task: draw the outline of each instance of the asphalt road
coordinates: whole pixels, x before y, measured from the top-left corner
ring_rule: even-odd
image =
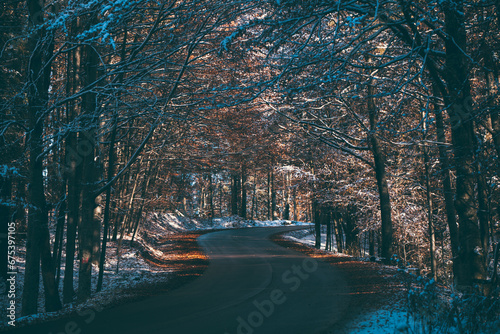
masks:
[[[210,265],[203,276],[176,290],[140,301],[127,304],[106,310],[89,309],[82,312],[77,316],[25,329],[15,333],[58,334],[138,333],[193,334],[307,334],[320,333],[341,318],[349,303],[347,284],[340,273],[330,265],[276,245],[269,240],[269,236],[278,232],[301,228],[288,226],[284,227],[236,229],[206,234],[197,239],[210,258]]]

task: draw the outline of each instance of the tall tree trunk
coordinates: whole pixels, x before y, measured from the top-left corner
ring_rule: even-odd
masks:
[[[379,196],[381,217],[381,256],[386,263],[389,261],[393,253],[393,235],[391,211],[391,204],[385,166],[385,156],[383,152],[378,138],[376,133],[377,125],[377,111],[374,99],[374,94],[375,90],[371,80],[368,86],[368,109],[370,120],[370,132],[369,136],[370,146],[374,161],[375,175],[377,182]]]
[[[80,147],[85,147],[82,157],[82,166],[83,170],[82,177],[83,182],[82,211],[82,216],[81,223],[79,227],[79,241],[80,259],[78,293],[78,300],[82,302],[88,299],[91,295],[92,260],[94,259],[94,242],[99,229],[99,210],[96,193],[99,166],[97,164],[97,145],[95,141],[97,134],[98,122],[96,93],[89,91],[82,96],[82,112],[85,116],[83,123],[82,138],[80,138]],[[97,81],[97,70],[98,58],[96,52],[93,47],[89,45],[85,45],[83,49],[84,55],[84,61],[82,62],[84,67],[83,86],[87,89]]]
[[[81,177],[82,165],[81,151],[79,153],[78,136],[77,130],[72,130],[68,135],[65,142],[65,161],[67,184],[67,207],[68,211],[67,216],[67,236],[65,266],[65,271],[63,283],[63,303],[68,303],[72,302],[75,295],[74,284],[74,264],[76,247],[77,229],[80,222],[81,188],[80,179]],[[74,93],[80,89],[81,51],[80,47],[68,53],[67,62],[67,72],[68,84],[66,88],[68,95]],[[76,110],[77,106],[74,101],[67,102],[67,113],[68,123],[73,122],[76,117]],[[80,23],[78,19],[71,23],[71,29],[73,34],[77,34],[80,28]]]
[[[436,282],[437,279],[437,272],[436,253],[435,236],[435,232],[433,216],[433,203],[431,195],[430,172],[430,164],[428,152],[427,147],[423,146],[424,169],[425,175],[426,195],[426,199],[428,222],[429,246],[431,268],[431,272],[433,277]],[[424,138],[425,140],[425,133]]]
[[[460,286],[472,287],[475,282],[480,282],[486,279],[486,270],[485,251],[482,247],[478,222],[477,209],[476,181],[475,174],[474,143],[475,137],[472,113],[469,77],[469,67],[468,60],[463,51],[467,49],[465,25],[463,14],[463,1],[456,1],[453,5],[449,4],[445,6],[445,30],[449,37],[445,42],[446,52],[446,80],[449,95],[448,99],[451,104],[448,110],[452,124],[452,139],[454,154],[454,163],[456,170],[456,186],[455,205],[459,219],[459,237],[460,243],[457,268],[458,272],[457,283]]]
[[[44,132],[45,107],[48,100],[48,93],[50,82],[50,61],[53,45],[52,37],[47,33],[44,27],[44,13],[43,2],[32,0],[28,0],[29,22],[33,32],[28,41],[31,56],[28,69],[28,114],[29,120],[28,145],[30,153],[29,166],[29,183],[28,196],[30,205],[28,221],[28,238],[27,242],[22,314],[26,315],[37,313],[40,261],[42,262],[42,278],[44,286],[46,311],[54,311],[62,308],[57,288],[55,284],[55,272],[50,249],[50,243],[48,227],[48,211],[45,196],[43,172],[44,170],[42,153],[44,148],[43,136]]]
[[[104,269],[106,256],[107,244],[109,225],[110,211],[111,193],[111,187],[106,188],[106,198],[104,214],[103,221],[103,233],[101,251],[100,256],[99,267],[98,280],[96,290],[98,292],[102,289],[103,281]],[[113,126],[111,135],[108,159],[107,184],[111,181],[114,175],[115,156],[115,146],[118,120],[117,119],[117,115],[115,112],[113,119]]]

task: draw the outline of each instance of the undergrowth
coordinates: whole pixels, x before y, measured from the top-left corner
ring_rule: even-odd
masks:
[[[500,333],[500,292],[498,288],[487,296],[483,295],[477,286],[468,292],[457,292],[438,285],[434,280],[420,276],[415,279],[407,279],[408,293],[407,297],[408,317],[408,332],[418,334],[448,333],[453,334],[481,334]]]

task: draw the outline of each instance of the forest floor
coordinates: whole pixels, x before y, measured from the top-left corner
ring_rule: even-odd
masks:
[[[79,304],[75,302],[64,305],[62,310],[55,312],[43,312],[43,285],[40,289],[39,307],[40,313],[31,316],[19,317],[23,297],[19,296],[16,301],[18,314],[16,321],[16,326],[23,326],[59,318],[78,316],[87,312],[97,311],[130,302],[135,301],[175,289],[201,276],[208,265],[208,259],[201,251],[196,240],[200,235],[210,232],[210,230],[169,233],[161,237],[156,246],[144,243],[144,239],[131,243],[129,239],[123,241],[121,254],[120,269],[118,274],[115,269],[117,260],[115,242],[110,242],[108,251],[109,255],[106,265],[103,289],[83,304]],[[21,261],[17,278],[17,291],[21,291],[24,277],[24,269]],[[97,279],[97,268],[94,268],[93,286],[95,290]],[[0,304],[2,308],[6,301],[6,294],[1,294],[0,299]],[[6,322],[1,322],[0,331],[8,329]],[[75,283],[78,276],[75,269]],[[21,251],[26,248],[20,246]]]
[[[175,289],[201,276],[208,265],[208,259],[200,249],[196,239],[201,235],[215,230],[253,226],[283,225],[283,221],[261,222],[240,219],[232,217],[202,222],[168,214],[150,216],[133,242],[130,235],[125,235],[121,247],[119,267],[118,272],[117,242],[109,242],[104,277],[104,288],[83,304],[72,303],[66,304],[63,310],[56,312],[43,312],[43,287],[41,287],[39,301],[41,314],[17,318],[16,325],[23,326],[52,319],[77,315],[88,310],[97,310],[111,307]],[[348,312],[348,317],[331,329],[330,333],[391,333],[406,322],[403,303],[405,288],[396,268],[360,260],[347,256],[317,250],[309,246],[311,241],[311,233],[307,229],[287,236],[276,235],[273,240],[282,246],[290,248],[330,263],[345,273],[352,289],[349,293],[352,297]],[[21,292],[24,275],[24,263],[25,241],[20,239],[17,249],[18,270],[17,281],[17,290]],[[22,300],[19,293],[16,300],[18,316],[21,308]],[[75,260],[75,289],[78,282],[78,264]],[[0,303],[1,307],[7,300],[4,293],[0,295]],[[93,282],[94,289],[97,281],[97,268],[94,268],[95,275]],[[3,322],[0,326],[0,331],[7,329]],[[64,265],[60,276],[64,278]],[[62,278],[59,288],[62,292]]]

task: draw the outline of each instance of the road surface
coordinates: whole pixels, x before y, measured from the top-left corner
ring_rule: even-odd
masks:
[[[305,334],[321,333],[341,318],[349,303],[347,285],[341,274],[330,265],[276,245],[269,240],[270,235],[279,232],[301,228],[294,226],[281,227],[236,229],[206,234],[197,239],[210,259],[210,264],[203,276],[176,290],[136,302],[130,303],[106,310],[88,309],[76,316],[24,329],[18,333],[87,334],[107,333],[136,334],[142,333],[157,334]]]

